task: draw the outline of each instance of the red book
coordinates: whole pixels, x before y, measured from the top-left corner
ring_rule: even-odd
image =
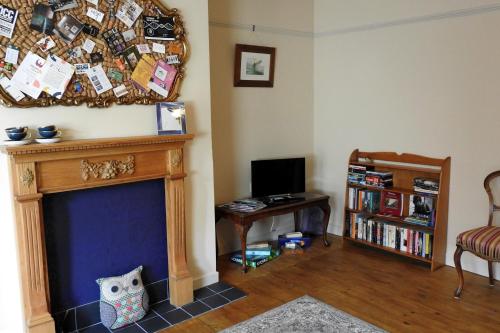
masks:
[[[380,212],[382,214],[394,216],[402,216],[403,208],[403,197],[402,193],[395,192],[389,191],[383,191],[382,194]]]

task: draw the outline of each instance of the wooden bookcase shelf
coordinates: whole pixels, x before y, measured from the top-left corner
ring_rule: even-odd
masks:
[[[346,182],[344,213],[344,239],[357,244],[378,249],[429,264],[432,272],[445,264],[449,191],[449,185],[451,158],[438,159],[412,154],[399,154],[391,152],[362,152],[356,150],[351,153],[348,164],[362,165],[373,167],[375,171],[384,172],[393,172],[393,187],[383,188],[368,186]],[[430,234],[433,238],[432,247],[432,256],[428,258],[361,239],[352,238],[349,232],[349,221],[352,213],[362,213],[364,218],[383,223]],[[373,213],[349,208],[349,188],[355,188],[369,191],[388,192],[395,192],[403,194],[403,212],[401,217],[389,216],[377,213]],[[410,223],[404,220],[409,214],[410,194],[434,197],[435,218],[433,226],[426,226]],[[439,194],[424,194],[413,190],[413,178],[421,178],[437,180],[439,184]]]

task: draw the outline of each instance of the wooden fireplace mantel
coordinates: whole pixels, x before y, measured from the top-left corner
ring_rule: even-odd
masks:
[[[10,171],[14,195],[15,217],[23,294],[24,311],[27,331],[39,333],[55,332],[54,321],[50,313],[50,300],[43,218],[41,203],[44,194],[133,182],[151,179],[165,179],[168,258],[170,302],[175,305],[180,306],[193,301],[193,287],[192,278],[187,266],[186,253],[184,182],[183,148],[186,141],[193,139],[193,135],[176,135],[174,136],[151,136],[82,140],[70,140],[52,144],[33,144],[16,147],[1,147],[0,151],[9,155]]]

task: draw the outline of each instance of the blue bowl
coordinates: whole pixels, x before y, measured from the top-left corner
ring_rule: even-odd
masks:
[[[7,132],[7,136],[8,136],[10,140],[17,141],[19,141],[25,138],[27,134],[27,131],[26,131],[22,133]]]
[[[54,125],[47,125],[49,126],[39,127],[38,130],[41,131],[54,131],[56,130],[56,126]]]
[[[47,138],[45,139],[52,138],[58,134],[58,132],[57,130],[47,131],[40,131],[39,129],[39,135],[43,138]]]
[[[4,130],[8,133],[26,133],[28,128],[26,127],[9,127],[11,128],[7,128]]]

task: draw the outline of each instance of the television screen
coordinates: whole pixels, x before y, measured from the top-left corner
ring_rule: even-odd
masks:
[[[251,162],[251,179],[252,197],[261,197],[271,195],[305,192],[305,158],[290,158],[288,159],[256,160]]]

